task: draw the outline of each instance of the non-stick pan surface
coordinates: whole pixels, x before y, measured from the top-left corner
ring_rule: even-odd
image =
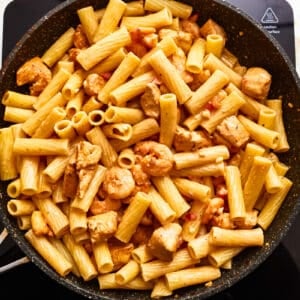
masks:
[[[251,272],[269,256],[284,237],[300,210],[300,167],[299,163],[300,141],[300,83],[293,66],[289,59],[281,47],[272,36],[262,31],[261,26],[241,11],[221,0],[186,0],[182,2],[193,5],[195,12],[198,12],[200,17],[199,21],[200,25],[210,17],[224,27],[228,35],[228,48],[238,56],[242,65],[251,66],[261,66],[267,69],[273,76],[270,98],[283,97],[284,120],[291,149],[288,153],[282,155],[281,160],[292,167],[287,175],[294,183],[289,194],[272,224],[265,234],[265,247],[248,249],[234,259],[234,265],[231,270],[223,271],[222,277],[214,282],[212,287],[196,286],[175,291],[179,299],[204,299],[231,286]],[[25,92],[22,88],[17,87],[15,83],[15,73],[19,66],[29,58],[43,53],[70,25],[75,26],[79,21],[76,14],[76,10],[85,6],[92,5],[97,8],[104,7],[108,1],[94,0],[66,1],[50,12],[40,20],[30,29],[16,46],[4,63],[0,76],[0,99],[7,89]],[[100,291],[96,281],[85,283],[71,275],[64,278],[58,276],[25,240],[22,232],[18,229],[15,219],[8,215],[6,208],[7,197],[6,192],[6,183],[0,182],[0,217],[13,239],[25,254],[44,272],[51,278],[78,293],[89,298],[98,299],[150,299],[148,292],[121,291]],[[0,121],[0,127],[7,125],[4,121]],[[3,118],[3,107],[1,106],[0,117]]]

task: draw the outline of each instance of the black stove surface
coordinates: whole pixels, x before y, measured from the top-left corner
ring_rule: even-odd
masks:
[[[283,241],[263,264],[258,267],[255,271],[229,289],[209,299],[211,300],[230,300],[277,299],[300,300],[300,215],[296,221]],[[47,277],[41,270],[31,263],[16,268],[0,275],[0,299],[35,299],[80,300],[84,298]],[[281,44],[294,64],[295,62],[295,50],[293,13],[291,7],[283,0],[226,0],[239,7],[261,23]],[[62,2],[58,0],[16,0],[7,7],[4,18],[3,47],[3,60],[15,44],[29,27],[49,10]],[[24,255],[11,239],[7,238],[0,248],[0,267]]]

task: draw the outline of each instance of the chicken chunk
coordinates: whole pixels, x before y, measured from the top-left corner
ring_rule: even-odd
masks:
[[[153,233],[147,245],[151,254],[159,259],[166,261],[170,261],[173,257],[173,253],[177,250],[181,243],[182,242],[181,237],[182,228],[179,224],[175,223],[170,223],[156,229]]]
[[[187,53],[191,46],[193,42],[193,37],[192,33],[181,30],[176,30],[164,28],[159,31],[159,38],[162,39],[168,37],[172,37],[174,40],[177,46],[183,49],[185,53]]]
[[[241,147],[249,140],[250,136],[248,132],[241,123],[236,116],[232,116],[225,118],[217,127],[217,132],[219,132],[221,136],[233,146],[239,148]]]
[[[81,49],[87,48],[89,46],[89,42],[81,24],[79,24],[76,28],[74,35],[73,41],[76,48]]]
[[[78,182],[79,182],[78,177],[76,170],[76,166],[74,162],[70,159],[69,163],[68,164],[65,169],[63,180],[62,191],[63,189],[63,195],[69,198],[74,198],[76,194],[77,190]]]
[[[69,161],[64,173],[63,184],[63,194],[69,198],[74,198],[77,194],[81,199],[86,191],[94,175],[96,170],[96,166],[99,161],[101,157],[102,152],[100,147],[85,141],[81,141],[72,148],[73,153],[70,157]]]
[[[196,15],[194,15],[190,17],[190,18],[182,20],[180,23],[182,30],[191,34],[192,34],[193,39],[199,38],[200,34],[200,28],[198,24],[197,23],[198,16]]]
[[[90,143],[85,141],[82,141],[78,143],[77,150],[77,156],[76,165],[77,169],[80,169],[88,167],[94,165],[98,163],[101,157],[102,153],[100,146],[94,145]]]
[[[212,219],[212,225],[227,229],[235,229],[236,227],[234,223],[230,218],[230,214],[228,213],[222,213],[222,214],[214,216]]]
[[[161,93],[158,87],[155,83],[149,83],[146,88],[144,93],[143,94],[140,98],[140,102],[143,110],[146,116],[158,119],[160,112],[159,100]]]
[[[90,166],[92,167],[80,169],[78,172],[78,178],[77,195],[80,197],[78,198],[83,198],[95,174],[96,170],[96,166]]]
[[[271,83],[271,74],[264,69],[259,67],[250,67],[245,74],[242,79],[242,83],[241,90],[246,94],[249,96],[259,100],[262,101],[266,99],[268,95],[270,89]]]
[[[186,56],[183,50],[179,47],[178,46],[177,50],[170,58],[171,63],[175,66],[176,69],[179,73],[181,77],[186,83],[190,83],[193,81],[193,77],[191,73],[186,70]]]
[[[110,211],[118,211],[121,207],[121,202],[122,201],[118,200],[107,198],[103,200],[102,201],[96,198],[97,199],[94,199],[90,207],[90,212],[94,215],[96,215],[104,213]]]
[[[211,145],[211,141],[207,135],[204,132],[200,131],[189,131],[179,126],[177,126],[175,133],[173,144],[176,150],[176,152],[185,152],[194,151],[203,147],[206,147]]]
[[[206,38],[207,35],[212,34],[217,34],[222,36],[225,41],[226,39],[226,33],[224,29],[221,26],[211,19],[208,19],[200,28],[200,34],[204,37]]]
[[[17,71],[16,78],[16,82],[19,87],[26,84],[31,84],[30,89],[30,94],[34,96],[38,96],[44,89],[48,84],[52,78],[52,74],[49,68],[45,65],[40,57],[34,57],[23,64]]]
[[[113,271],[115,271],[119,269],[124,265],[129,262],[130,258],[131,258],[131,254],[134,249],[134,245],[131,243],[123,245],[124,244],[116,245],[109,246],[109,247],[113,263],[114,267],[113,266]]]
[[[113,236],[117,229],[118,220],[118,216],[117,212],[113,211],[110,211],[105,213],[89,217],[87,220],[88,229],[90,234],[91,239],[93,243],[107,241],[107,238],[108,239]]]

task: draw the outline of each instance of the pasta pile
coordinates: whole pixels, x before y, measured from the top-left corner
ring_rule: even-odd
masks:
[[[1,101],[5,105],[4,120],[14,124],[0,130],[0,180],[9,181],[7,193],[11,199],[7,203],[8,212],[17,219],[17,223],[28,241],[44,259],[62,276],[72,273],[86,281],[97,279],[100,289],[127,289],[150,290],[153,298],[171,295],[177,289],[191,285],[204,284],[211,286],[224,270],[232,268],[233,258],[246,248],[264,246],[264,232],[272,222],[293,183],[286,176],[289,167],[281,162],[276,153],[289,151],[289,147],[282,117],[282,99],[268,99],[272,75],[259,66],[247,67],[240,65],[237,57],[226,48],[227,32],[211,18],[199,25],[191,6],[176,1],[160,0],[135,1],[126,3],[121,0],[110,0],[105,9],[95,10],[91,5],[78,10],[79,26],[68,28],[42,56],[30,58],[17,70],[16,79],[18,86],[28,85],[28,94],[7,90]]]

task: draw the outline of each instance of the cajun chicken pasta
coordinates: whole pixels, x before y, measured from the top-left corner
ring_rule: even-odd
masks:
[[[292,181],[285,175],[290,167],[280,162],[278,154],[289,150],[282,114],[282,99],[269,99],[269,92],[273,75],[260,66],[243,66],[227,46],[227,33],[215,20],[209,19],[200,24],[191,6],[176,1],[158,0],[133,1],[126,3],[121,0],[110,0],[106,8],[98,10],[90,5],[77,10],[78,25],[67,30],[40,56],[31,57],[16,71],[16,85],[29,87],[27,94],[7,89],[1,101],[5,107],[4,118],[10,125],[0,130],[0,180],[9,181],[7,193],[11,199],[7,203],[8,211],[17,221],[27,240],[58,274],[66,277],[70,272],[86,281],[95,280],[101,289],[126,289],[149,290],[152,298],[172,295],[175,290],[192,285],[205,284],[209,286],[229,268],[234,268],[234,258],[247,247],[264,247],[264,233],[274,219],[292,185]]]

